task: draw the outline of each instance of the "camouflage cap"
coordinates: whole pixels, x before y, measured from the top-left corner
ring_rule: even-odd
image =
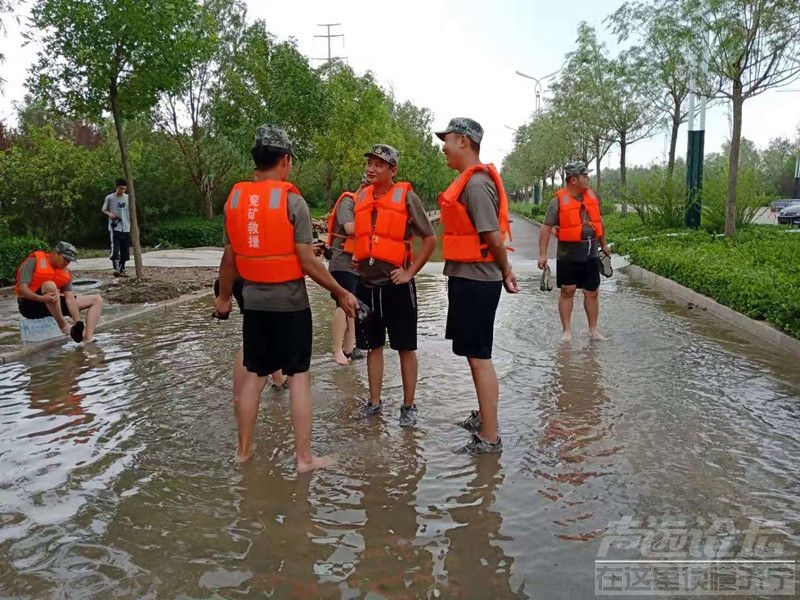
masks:
[[[399,159],[399,152],[394,147],[384,144],[377,144],[372,146],[371,150],[363,155],[366,157],[375,157],[383,160],[393,166],[397,166]]]
[[[254,147],[264,146],[271,150],[285,151],[294,156],[292,148],[292,144],[288,134],[284,129],[276,125],[264,124],[257,128],[255,136]]]
[[[64,241],[59,241],[55,246],[53,252],[60,254],[66,259],[71,262],[77,260],[78,253],[74,245]]]
[[[564,169],[566,178],[583,174],[588,174],[592,172],[587,168],[586,164],[582,161],[574,161],[565,165]]]
[[[441,140],[445,139],[446,134],[451,133],[456,133],[465,136],[480,145],[483,135],[483,128],[478,122],[472,119],[460,117],[451,119],[446,130],[440,132],[436,132],[436,136]]]

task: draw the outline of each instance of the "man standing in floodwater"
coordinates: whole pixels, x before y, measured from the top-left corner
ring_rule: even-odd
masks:
[[[578,161],[565,165],[566,186],[558,191],[550,203],[540,233],[538,266],[542,271],[547,264],[547,247],[553,227],[558,227],[557,234],[558,241],[557,250],[556,279],[560,292],[558,307],[562,328],[562,341],[571,341],[571,318],[575,293],[578,288],[583,289],[584,307],[587,316],[590,339],[605,340],[598,328],[599,308],[599,294],[601,263],[599,256],[599,249],[610,258],[611,252],[605,238],[599,200],[589,186],[589,171],[584,162]]]
[[[472,412],[460,425],[473,434],[471,441],[456,451],[471,454],[498,453],[502,451],[502,441],[499,435],[497,412],[499,396],[499,384],[492,360],[493,339],[495,315],[503,286],[509,294],[519,292],[517,280],[508,260],[505,242],[511,235],[507,197],[495,165],[481,163],[479,156],[483,130],[479,123],[469,118],[453,118],[445,131],[435,133],[444,142],[443,149],[449,167],[459,171],[459,175],[439,197],[443,229],[442,248],[445,261],[444,273],[448,278],[448,311],[445,337],[451,340],[454,354],[467,357],[477,395],[479,410]]]
[[[289,378],[291,420],[296,440],[296,467],[299,473],[330,465],[335,459],[330,456],[316,457],[311,452],[312,410],[309,372],[312,342],[312,318],[304,276],[308,276],[333,293],[348,316],[355,316],[358,306],[355,297],[336,282],[321,262],[314,256],[312,224],[307,204],[295,186],[287,181],[293,165],[292,144],[286,131],[274,125],[263,125],[257,129],[254,145],[251,151],[255,165],[253,181],[238,182],[230,193],[224,208],[224,250],[219,270],[220,292],[215,304],[216,314],[223,316],[230,313],[233,287],[237,275],[243,279],[244,314],[243,319],[243,364],[247,371],[243,378],[236,413],[239,435],[237,461],[245,462],[251,458],[255,449],[253,438],[260,398],[269,374],[280,370]]]

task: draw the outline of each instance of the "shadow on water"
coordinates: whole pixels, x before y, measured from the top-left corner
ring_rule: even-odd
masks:
[[[365,360],[341,369],[328,360],[330,298],[311,286],[315,324],[312,389],[315,400],[314,447],[340,456],[333,468],[299,478],[293,471],[288,392],[268,390],[263,396],[255,460],[244,466],[234,464],[235,429],[230,406],[230,367],[239,343],[239,316],[226,323],[208,322],[209,300],[195,302],[98,336],[98,343],[85,349],[70,345],[0,368],[0,595],[24,598],[582,598],[595,594],[595,560],[611,523],[626,518],[726,519],[743,530],[753,518],[787,523],[785,552],[795,558],[800,543],[800,480],[795,464],[800,448],[800,374],[793,364],[729,331],[718,322],[668,302],[621,277],[602,282],[602,325],[610,340],[600,344],[587,341],[585,321],[576,302],[573,343],[560,346],[555,294],[539,293],[535,273],[521,277],[526,294],[503,297],[497,317],[494,358],[501,384],[500,420],[505,446],[503,455],[473,459],[450,452],[469,438],[456,424],[476,403],[466,360],[453,356],[444,335],[446,286],[442,276],[420,276],[419,426],[407,431],[396,424],[403,391],[396,353],[387,353],[384,416],[367,421],[356,417],[367,392]]]

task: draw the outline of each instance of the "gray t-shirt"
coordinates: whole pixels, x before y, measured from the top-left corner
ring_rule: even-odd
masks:
[[[345,223],[354,223],[354,199],[350,197],[345,197],[339,204],[336,210],[336,217],[334,225],[334,235],[332,243],[333,253],[328,267],[330,272],[341,271],[352,273],[357,275],[357,271],[352,268],[352,254],[343,252],[342,247],[344,246],[346,233],[344,227]]]
[[[257,283],[244,280],[243,289],[244,309],[249,310],[271,312],[293,312],[307,309],[310,306],[304,277],[299,279],[282,283]],[[301,196],[289,193],[287,203],[287,211],[294,228],[294,240],[296,244],[311,244],[313,237],[312,224],[308,207],[305,201]],[[229,245],[229,241],[223,218],[223,245]]]
[[[406,196],[406,203],[408,215],[408,224],[406,230],[406,239],[409,240],[415,235],[422,238],[434,235],[434,231],[419,197],[412,190]],[[383,285],[391,282],[391,274],[397,267],[387,262],[376,260],[372,266],[367,259],[359,261],[359,274],[363,283],[372,286]],[[373,225],[377,216],[373,213]]]
[[[34,273],[36,268],[36,260],[34,257],[30,257],[23,262],[20,268],[20,282],[28,285],[32,282]],[[72,285],[71,281],[61,288],[60,291],[72,291]],[[39,290],[30,290],[38,294]],[[22,301],[23,297],[18,297],[18,301]]]
[[[581,202],[580,214],[583,225],[581,242],[566,242],[559,240],[557,246],[557,259],[573,262],[585,262],[590,258],[595,258],[599,257],[598,248],[598,241],[595,235],[595,231],[583,201],[583,193],[574,199]],[[544,225],[559,226],[559,203],[558,198],[553,198],[548,206],[544,221]]]
[[[108,227],[109,231],[125,232],[129,233],[131,230],[129,203],[129,198],[127,194],[118,197],[115,192],[105,197],[102,209],[104,211],[108,211],[118,214],[121,220],[115,227],[112,227],[112,219],[108,218]]]
[[[480,234],[500,230],[499,219],[499,200],[497,188],[491,176],[483,172],[476,172],[467,182],[461,195],[458,200],[464,205],[476,230]],[[445,261],[444,275],[458,277],[480,281],[503,281],[502,272],[496,262],[463,262]]]

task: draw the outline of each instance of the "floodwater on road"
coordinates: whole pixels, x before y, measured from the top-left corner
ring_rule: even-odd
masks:
[[[539,293],[536,273],[521,276],[524,294],[502,297],[496,325],[495,362],[501,384],[500,423],[506,451],[500,456],[467,457],[450,452],[469,437],[456,423],[477,405],[466,360],[454,356],[443,337],[447,288],[443,276],[420,275],[419,426],[409,430],[397,426],[402,388],[396,354],[387,352],[384,416],[367,421],[356,418],[367,391],[365,360],[341,369],[328,360],[330,297],[310,284],[315,323],[312,391],[315,401],[314,450],[339,453],[334,467],[298,478],[293,469],[288,391],[265,391],[256,436],[256,459],[243,467],[234,462],[236,432],[230,404],[231,361],[240,343],[240,317],[212,323],[208,297],[99,334],[96,344],[83,348],[70,344],[0,367],[0,597],[41,599],[82,598],[583,598],[595,596],[600,558],[649,559],[641,539],[626,548],[608,542],[621,522],[655,530],[671,518],[702,534],[700,545],[727,540],[740,545],[749,526],[776,522],[782,559],[795,560],[800,546],[800,370],[795,359],[759,347],[712,318],[696,314],[618,276],[602,283],[601,325],[609,340],[589,343],[580,302],[576,302],[573,343],[561,346],[555,293]]]

